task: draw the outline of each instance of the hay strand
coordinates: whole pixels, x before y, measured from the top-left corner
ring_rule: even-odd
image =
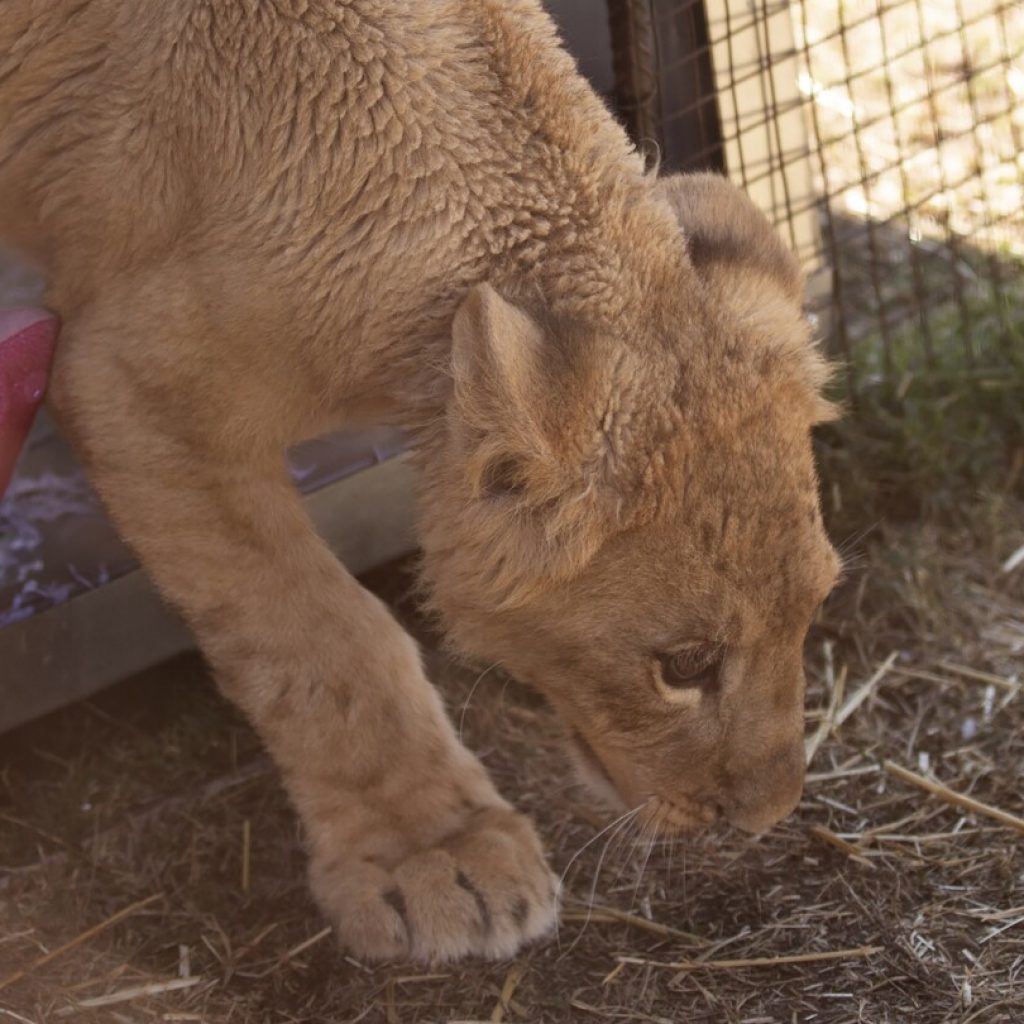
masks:
[[[251,823],[249,819],[243,820],[242,839],[241,876],[240,882],[241,884],[241,889],[244,894],[248,894],[250,889],[251,875]]]
[[[929,779],[888,760],[882,763],[886,772],[939,798],[948,803],[995,820],[1006,826],[1024,834],[1024,818],[1002,810],[951,789],[941,783]]]
[[[510,968],[505,978],[498,1001],[493,1009],[490,1020],[494,1024],[500,1024],[505,1020],[505,1015],[509,1010],[513,996],[521,981],[526,971],[525,964],[517,963]]]
[[[881,682],[892,669],[899,652],[893,649],[868,680],[855,690],[839,710],[835,717],[834,728],[838,728],[857,711],[860,707],[875,691]]]
[[[0,990],[3,990],[37,969],[78,946],[88,941],[120,921],[155,902],[163,897],[163,893],[156,893],[126,907],[53,950],[41,956],[23,968],[0,980]]]
[[[562,911],[561,920],[565,922],[590,922],[623,923],[638,929],[649,932],[662,938],[670,938],[697,945],[707,945],[707,940],[697,935],[656,922],[635,914],[612,907],[594,905],[584,911]]]
[[[75,1001],[75,1006],[62,1007],[56,1011],[56,1016],[61,1017],[69,1016],[83,1009],[103,1007],[186,989],[196,986],[202,982],[202,977],[193,976],[186,978],[178,978],[157,982],[152,982],[123,989],[104,995]]]
[[[620,962],[660,968],[667,968],[683,972],[706,970],[730,970],[772,967],[820,962],[859,959],[873,956],[883,951],[885,947],[874,945],[811,953],[794,954],[769,957],[743,958],[712,960],[697,960],[670,962],[656,961],[641,958],[619,957]]]

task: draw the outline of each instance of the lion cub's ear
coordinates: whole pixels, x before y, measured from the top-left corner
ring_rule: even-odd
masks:
[[[803,300],[803,274],[796,259],[783,243],[768,220],[743,191],[720,175],[706,174],[670,175],[658,181],[656,188],[672,207],[683,232],[689,257],[699,273],[719,269],[750,269],[764,274],[775,280],[789,298],[798,303]]]
[[[723,177],[711,174],[672,175],[658,181],[655,187],[672,208],[680,226],[686,251],[697,274],[717,284],[716,299],[731,308],[746,326],[759,325],[763,342],[793,360],[812,424],[836,419],[839,409],[823,398],[821,394],[832,373],[814,342],[806,322],[797,314],[804,298],[804,278],[799,264],[767,219],[746,194]]]
[[[543,341],[541,329],[527,313],[503,298],[491,285],[484,283],[471,289],[456,312],[453,323],[453,357],[456,383],[466,385],[483,375],[490,378],[492,384],[508,392],[510,396],[526,398],[535,380]]]
[[[603,538],[603,526],[595,507],[591,468],[579,443],[592,403],[588,401],[589,384],[578,360],[570,360],[563,350],[564,338],[484,283],[467,294],[454,319],[452,330],[453,397],[447,414],[447,462],[469,493],[474,535],[490,538],[488,556],[501,566],[502,584],[510,600],[522,580],[560,577],[585,563]]]
[[[523,310],[502,298],[488,283],[472,288],[457,312],[453,322],[452,368],[454,380],[454,419],[451,425],[456,432],[470,473],[475,497],[516,495],[526,501],[531,481],[535,489],[554,459],[551,440],[546,436],[543,423],[546,393],[551,390],[545,367],[545,338],[541,327]]]

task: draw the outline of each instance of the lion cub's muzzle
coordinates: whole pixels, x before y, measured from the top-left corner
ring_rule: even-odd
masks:
[[[713,824],[722,812],[718,800],[683,796],[674,796],[671,800],[657,796],[650,797],[639,816],[655,834],[669,836],[698,831]]]
[[[677,792],[669,796],[627,794],[615,779],[612,771],[577,730],[570,728],[569,733],[572,747],[577,756],[577,767],[583,783],[602,800],[617,811],[628,812],[631,808],[636,810],[638,823],[645,825],[653,835],[670,835],[698,831],[712,824],[723,812],[717,796],[706,796]]]
[[[805,768],[802,740],[777,748],[770,754],[750,761],[712,783],[687,791],[684,785],[666,787],[659,793],[633,791],[621,782],[615,764],[608,764],[576,729],[569,729],[580,777],[590,790],[618,813],[637,809],[637,820],[644,823],[654,834],[671,835],[699,831],[720,819],[746,832],[760,834],[788,816],[798,805],[802,792]]]
[[[802,794],[805,772],[804,746],[801,735],[799,741],[777,750],[772,754],[745,765],[742,774],[735,776],[726,790],[728,796],[722,801],[723,813],[729,822],[742,830],[756,834],[764,832],[791,814],[799,803]]]

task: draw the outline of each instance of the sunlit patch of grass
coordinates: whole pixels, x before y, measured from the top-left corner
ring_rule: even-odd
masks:
[[[821,430],[817,441],[825,485],[826,514],[841,528],[862,528],[880,520],[934,519],[953,522],[983,494],[1002,493],[1024,497],[1024,273],[1018,272],[997,291],[989,284],[966,297],[966,319],[954,301],[930,311],[931,357],[927,356],[918,324],[907,322],[890,335],[887,350],[881,339],[863,339],[855,348],[852,378],[856,381],[856,395],[840,394],[849,411],[843,420]]]

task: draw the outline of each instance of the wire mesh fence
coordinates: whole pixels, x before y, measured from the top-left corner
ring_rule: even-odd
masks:
[[[640,143],[655,145],[668,169],[723,169],[747,190],[776,223],[809,272],[811,310],[835,353],[847,364],[854,393],[880,380],[895,385],[915,374],[991,380],[996,374],[1024,369],[1024,3],[1009,0],[609,0],[615,75],[614,103]]]

